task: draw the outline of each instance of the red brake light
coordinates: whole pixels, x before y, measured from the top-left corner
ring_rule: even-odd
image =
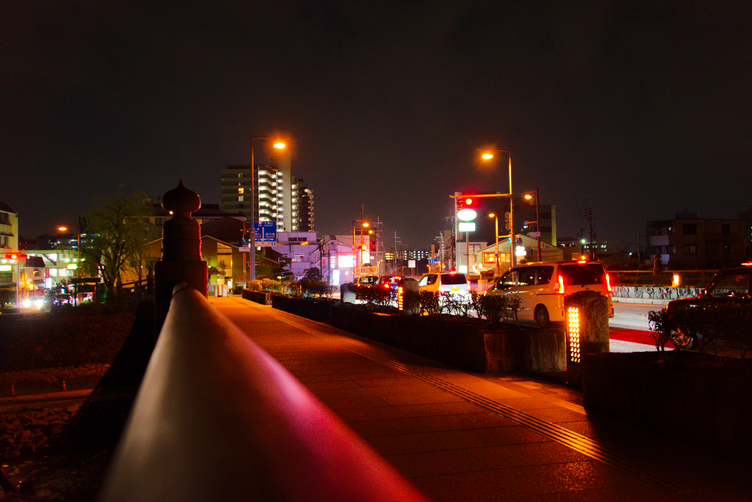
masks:
[[[560,274],[557,279],[557,283],[554,289],[554,291],[558,294],[564,294],[564,283],[563,278]]]
[[[578,260],[577,263],[580,264],[584,264],[588,262],[585,260]]]
[[[606,274],[606,279],[607,291],[610,292],[612,291],[610,283],[610,278],[608,274]]]

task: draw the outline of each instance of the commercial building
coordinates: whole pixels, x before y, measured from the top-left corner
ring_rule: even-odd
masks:
[[[651,259],[656,255],[660,255],[662,263],[670,269],[676,270],[689,269],[717,269],[737,265],[745,261],[745,240],[748,229],[748,223],[742,219],[711,219],[701,218],[697,214],[684,211],[675,215],[673,219],[647,222],[648,247],[647,251]]]
[[[10,299],[10,294],[15,295],[17,286],[19,279],[19,268],[15,262],[5,256],[9,253],[17,252],[19,243],[18,230],[18,215],[14,209],[8,204],[4,202],[0,202],[0,288],[8,293],[8,299]]]

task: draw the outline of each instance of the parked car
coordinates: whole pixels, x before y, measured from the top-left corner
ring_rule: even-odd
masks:
[[[374,289],[379,279],[378,275],[364,275],[357,277],[354,283],[355,285],[355,289],[356,299],[364,295],[370,290]]]
[[[376,287],[386,289],[391,289],[395,294],[400,283],[404,278],[403,276],[399,275],[386,275],[379,277]]]
[[[439,273],[436,272],[423,274],[418,283],[419,292],[428,291],[438,293],[445,293],[443,292],[469,294],[469,285],[465,274],[450,271]]]
[[[666,310],[669,315],[675,314],[684,308],[704,308],[712,305],[735,304],[752,304],[752,263],[747,263],[742,266],[723,269],[717,272],[699,296],[674,300],[668,303]],[[677,348],[693,348],[700,333],[688,333],[678,330],[671,334],[671,340]]]
[[[486,292],[486,295],[516,296],[520,298],[520,306],[517,314],[519,319],[535,321],[541,327],[548,327],[551,322],[561,322],[565,320],[564,297],[586,290],[599,292],[608,298],[608,306],[609,318],[614,316],[609,277],[602,263],[595,261],[581,260],[571,261],[539,262],[519,265],[510,269],[494,282]]]

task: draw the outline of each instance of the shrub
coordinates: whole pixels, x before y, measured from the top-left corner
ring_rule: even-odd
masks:
[[[302,291],[300,282],[296,281],[285,281],[281,283],[282,290],[282,294],[295,297],[301,297]]]
[[[330,293],[330,289],[326,281],[304,278],[300,281],[301,297],[312,297],[319,298]]]
[[[700,306],[690,306],[669,313],[665,307],[659,311],[650,312],[648,317],[651,328],[651,335],[655,341],[657,350],[663,351],[669,341],[673,342],[677,333],[685,333],[697,344],[701,352],[712,346],[715,354],[719,338],[726,340],[735,348],[741,351],[741,358],[745,357],[746,353],[752,346],[752,305],[748,304],[711,304]]]
[[[262,282],[262,290],[265,292],[278,293],[282,293],[283,289],[282,283],[279,281],[268,279],[264,279]]]
[[[433,292],[427,291],[420,291],[419,294],[419,306],[421,314],[435,315],[441,313],[441,309],[439,300],[439,296]]]

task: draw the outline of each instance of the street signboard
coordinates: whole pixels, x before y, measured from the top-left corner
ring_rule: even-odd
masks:
[[[255,245],[259,247],[270,247],[277,244],[276,225],[276,221],[258,221],[254,222],[255,238]]]

